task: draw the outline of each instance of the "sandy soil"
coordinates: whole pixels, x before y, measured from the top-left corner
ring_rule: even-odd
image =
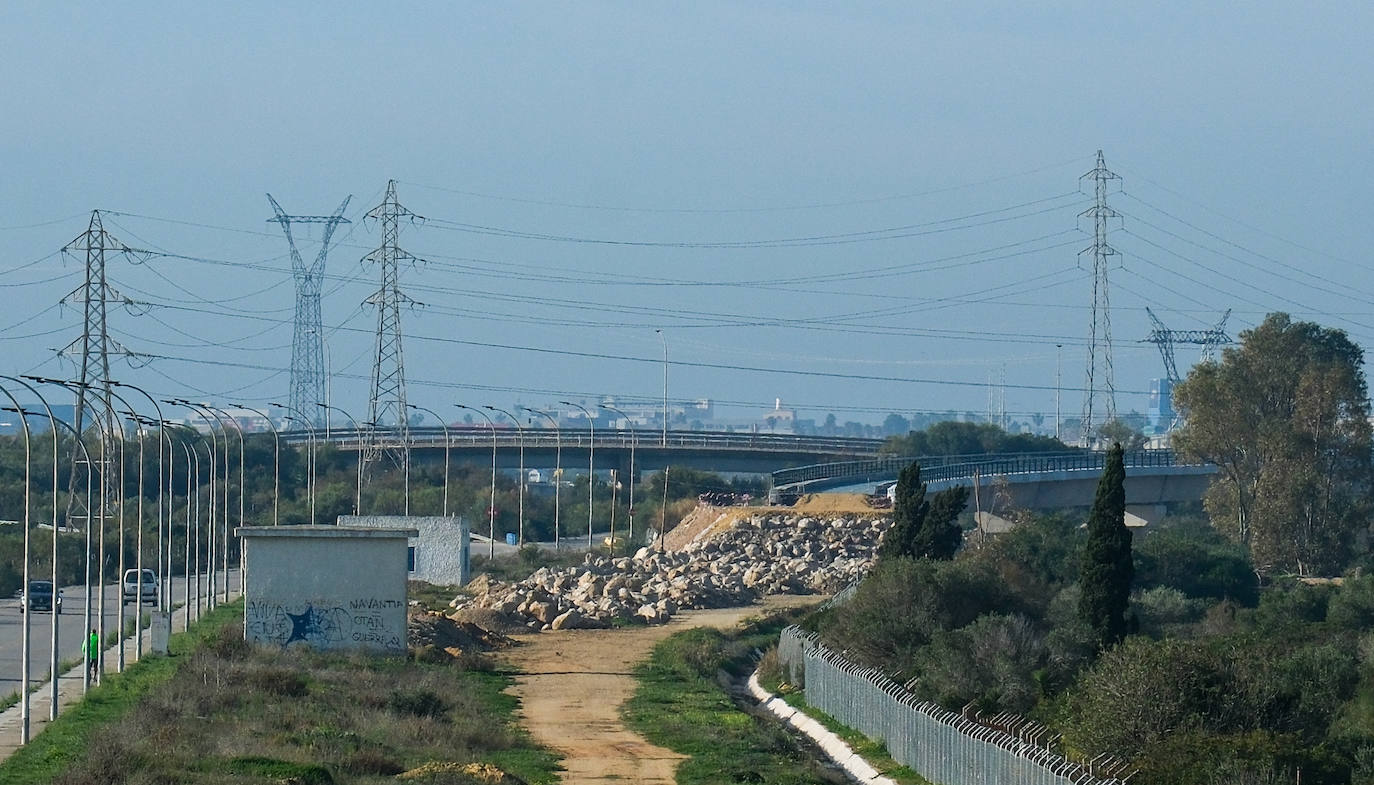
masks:
[[[761,606],[679,613],[668,625],[644,628],[560,631],[521,636],[522,645],[498,654],[501,660],[522,671],[510,692],[520,698],[522,723],[537,741],[564,754],[562,782],[571,785],[587,783],[673,783],[676,766],[683,756],[652,744],[627,729],[620,719],[619,708],[637,686],[631,672],[633,665],[647,657],[655,644],[675,632],[704,625],[730,629],[746,618],[762,615],[769,609],[817,603],[821,597],[771,597]]]

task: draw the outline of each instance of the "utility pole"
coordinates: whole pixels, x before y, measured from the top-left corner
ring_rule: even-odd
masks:
[[[390,180],[382,203],[367,213],[366,218],[380,222],[382,230],[382,244],[362,260],[379,264],[381,271],[381,282],[379,290],[364,302],[377,307],[378,319],[368,421],[376,425],[370,431],[364,454],[365,465],[371,467],[386,454],[403,471],[409,468],[409,433],[400,316],[400,305],[415,302],[400,291],[398,285],[398,267],[401,262],[413,262],[416,258],[398,247],[399,219],[408,217],[413,222],[418,216],[399,204],[396,194],[396,181]],[[396,441],[389,443],[382,428],[389,420],[396,423]]]
[[[1061,381],[1062,359],[1062,344],[1056,344],[1056,363],[1055,386],[1055,439],[1061,440]]]
[[[1094,225],[1094,239],[1092,245],[1080,252],[1079,257],[1091,253],[1093,262],[1093,296],[1082,422],[1082,442],[1092,446],[1096,427],[1116,418],[1108,282],[1109,258],[1119,254],[1107,241],[1108,221],[1121,217],[1107,202],[1109,183],[1121,178],[1106,168],[1103,153],[1099,149],[1094,169],[1080,177],[1080,183],[1087,178],[1094,181],[1095,205],[1080,213],[1079,218],[1091,217]],[[1103,399],[1100,406],[1097,401],[1099,396]]]
[[[339,223],[350,223],[343,215],[351,199],[351,195],[344,200],[332,216],[289,216],[269,192],[267,197],[275,213],[274,217],[266,220],[280,224],[288,242],[296,291],[296,299],[290,380],[289,403],[299,411],[317,413],[317,403],[325,402],[326,385],[322,346],[321,289],[326,260],[333,234]],[[320,224],[324,226],[319,250],[313,262],[307,266],[298,250],[291,228],[292,224]]]
[[[129,356],[128,351],[109,335],[107,324],[107,305],[110,301],[123,302],[124,298],[110,286],[106,273],[107,254],[129,253],[133,251],[104,230],[100,210],[93,210],[86,230],[62,248],[63,253],[84,253],[85,273],[82,284],[62,299],[61,303],[80,303],[83,310],[83,334],[58,353],[61,357],[79,354],[79,373],[72,386],[75,392],[74,429],[82,434],[87,407],[91,406],[87,396],[93,396],[97,402],[95,411],[106,412],[111,409],[110,354]],[[92,518],[91,509],[81,510],[86,503],[79,494],[71,494],[68,499],[67,520],[83,519],[89,524]],[[73,445],[69,487],[75,487],[79,465],[83,459],[78,453],[78,446]],[[102,479],[107,475],[104,464],[101,470]],[[97,421],[104,421],[103,413]]]

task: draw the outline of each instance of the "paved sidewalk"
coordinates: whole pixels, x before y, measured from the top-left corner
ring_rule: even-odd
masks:
[[[22,701],[0,713],[0,761],[4,761],[21,747]],[[46,727],[49,722],[51,690],[49,681],[35,682],[30,685],[35,691],[30,695],[30,740],[36,738]],[[59,717],[64,709],[82,699],[83,664],[79,664],[61,675],[58,682],[58,705]],[[111,646],[102,652],[103,673],[113,673],[117,670],[118,644]],[[172,611],[172,632],[182,631],[189,606],[181,606]],[[131,636],[122,641],[127,666],[135,661],[136,651],[135,639]],[[141,631],[145,657],[151,649],[151,629]],[[230,596],[231,601],[240,595],[241,587],[231,587]]]

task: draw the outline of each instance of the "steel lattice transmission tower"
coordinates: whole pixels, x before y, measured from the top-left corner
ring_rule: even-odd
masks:
[[[398,467],[405,468],[408,462],[409,435],[400,314],[401,304],[414,304],[412,300],[401,292],[398,285],[398,267],[403,262],[415,262],[415,257],[398,247],[399,222],[403,218],[413,221],[419,217],[399,204],[396,194],[396,182],[392,179],[388,184],[383,202],[366,214],[367,218],[378,221],[382,229],[382,245],[362,259],[380,265],[381,287],[364,302],[376,306],[378,313],[375,354],[368,414],[372,427],[363,460],[373,466],[386,452]],[[395,424],[394,439],[388,439],[383,428]]]
[[[332,216],[289,216],[269,192],[267,197],[275,213],[268,221],[280,224],[289,244],[296,289],[296,300],[289,397],[290,406],[298,412],[308,413],[319,426],[321,408],[317,404],[326,402],[326,390],[321,309],[321,295],[322,279],[332,236],[339,223],[350,223],[343,215],[351,199],[351,195],[344,200]],[[324,226],[320,248],[313,262],[307,266],[298,250],[291,228],[292,224],[320,224]]]
[[[1232,343],[1225,331],[1225,326],[1231,312],[1230,308],[1222,315],[1215,327],[1207,330],[1169,330],[1147,305],[1146,311],[1154,327],[1145,341],[1156,344],[1159,349],[1166,371],[1166,377],[1172,387],[1182,381],[1175,360],[1174,346],[1178,344],[1189,344],[1203,346],[1199,362],[1210,362],[1216,346]]]
[[[1119,254],[1107,241],[1108,224],[1110,220],[1119,218],[1120,214],[1106,203],[1111,180],[1120,180],[1119,176],[1106,168],[1103,153],[1099,149],[1094,169],[1080,177],[1080,183],[1088,178],[1094,181],[1095,204],[1081,213],[1079,217],[1091,217],[1094,225],[1094,240],[1092,245],[1080,252],[1079,257],[1091,253],[1093,262],[1093,297],[1081,431],[1081,439],[1091,445],[1096,428],[1116,418],[1108,282],[1109,259]],[[1099,395],[1103,400],[1100,406],[1097,401]]]
[[[70,358],[79,353],[73,425],[78,434],[83,432],[91,399],[98,403],[93,421],[106,423],[110,407],[110,355],[127,356],[131,354],[108,333],[107,308],[109,302],[124,303],[129,302],[111,286],[106,274],[107,254],[126,254],[134,251],[104,230],[100,210],[93,210],[87,230],[61,248],[64,254],[84,253],[85,274],[82,284],[62,299],[62,304],[80,303],[83,311],[82,335],[59,352],[59,356]],[[67,514],[68,520],[90,520],[91,513],[82,494],[69,494]],[[75,488],[80,481],[77,477],[78,464],[85,460],[74,443],[68,487]]]

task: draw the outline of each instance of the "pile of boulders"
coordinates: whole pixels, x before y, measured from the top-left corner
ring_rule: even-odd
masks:
[[[871,565],[880,538],[891,522],[887,518],[837,515],[830,517],[770,514],[753,516],[703,542],[694,543],[683,550],[663,552],[644,547],[632,557],[612,558],[589,554],[582,565],[561,569],[541,568],[524,580],[510,584],[482,579],[469,586],[470,596],[458,597],[451,605],[457,609],[482,608],[517,618],[531,629],[603,628],[617,621],[667,622],[678,610],[744,606],[764,595],[834,593],[858,579]]]

